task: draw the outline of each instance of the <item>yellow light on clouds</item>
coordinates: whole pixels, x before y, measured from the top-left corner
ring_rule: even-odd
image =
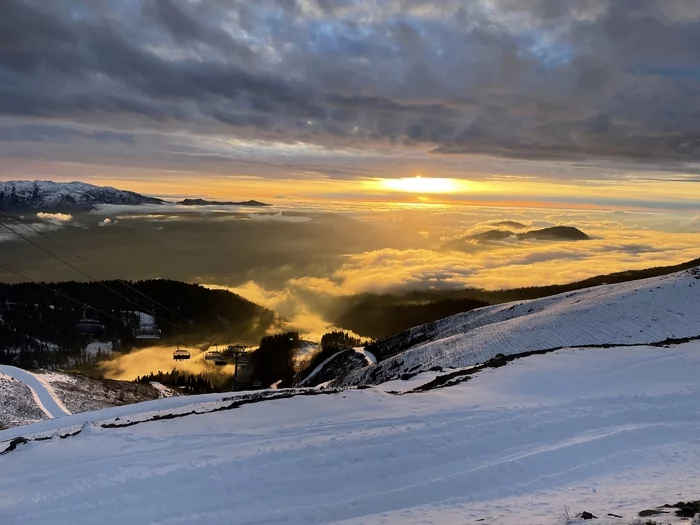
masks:
[[[417,177],[390,179],[382,179],[378,181],[380,189],[395,191],[415,193],[433,193],[444,194],[467,190],[467,183],[461,180],[445,178],[426,178],[418,176]]]

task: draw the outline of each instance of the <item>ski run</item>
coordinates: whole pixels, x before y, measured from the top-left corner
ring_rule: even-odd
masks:
[[[30,389],[33,399],[37,405],[46,416],[51,419],[70,414],[70,413],[53,390],[49,382],[36,375],[16,367],[5,365],[0,365],[0,373],[13,378],[23,383]]]

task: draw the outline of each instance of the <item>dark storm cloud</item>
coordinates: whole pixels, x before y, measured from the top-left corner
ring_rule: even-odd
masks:
[[[0,116],[46,125],[90,125],[104,128],[105,139],[128,141],[127,134],[182,131],[194,136],[207,134],[334,146],[412,147],[444,154],[480,153],[521,158],[558,158],[601,157],[689,161],[700,154],[700,10],[693,0],[479,0],[445,1],[399,0],[356,2],[341,0],[95,0],[4,0],[0,7]],[[14,134],[32,133],[26,126]]]

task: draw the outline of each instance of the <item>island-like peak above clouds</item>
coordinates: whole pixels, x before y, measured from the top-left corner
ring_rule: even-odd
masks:
[[[176,203],[179,205],[190,206],[211,206],[215,205],[224,206],[256,206],[258,207],[271,206],[265,203],[254,200],[243,201],[239,202],[231,201],[215,201],[200,199],[201,198],[194,199],[188,198]]]
[[[555,226],[542,229],[528,231],[521,233],[516,233],[506,230],[492,230],[466,237],[480,241],[484,241],[501,240],[513,236],[521,240],[528,240],[532,239],[539,240],[566,240],[570,241],[579,240],[587,240],[591,238],[582,231],[577,228],[568,226]]]
[[[165,200],[140,194],[132,191],[122,190],[111,187],[97,186],[81,182],[25,181],[0,182],[0,206],[14,210],[51,210],[72,211],[87,210],[99,204],[125,205],[166,204]],[[188,198],[176,204],[190,206],[213,205],[261,206],[268,206],[268,204],[253,200],[241,202],[223,202],[211,201],[195,198]]]
[[[462,249],[474,242],[479,243],[485,243],[501,241],[510,238],[521,240],[564,241],[571,241],[590,240],[589,236],[578,228],[569,226],[556,226],[518,233],[509,230],[495,229],[489,230],[479,233],[447,241],[444,246],[451,249]]]

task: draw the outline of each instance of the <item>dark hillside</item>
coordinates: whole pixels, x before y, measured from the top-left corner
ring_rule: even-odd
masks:
[[[699,266],[700,258],[676,265],[624,271],[598,276],[567,284],[497,290],[468,289],[444,291],[422,291],[399,295],[383,294],[385,295],[365,294],[346,298],[339,308],[340,312],[335,319],[336,325],[365,337],[382,338],[395,334],[416,326],[438,320],[448,316],[472,310],[479,307],[495,304],[540,298],[599,285],[626,282],[665,275]]]
[[[272,312],[226,290],[211,290],[199,285],[167,280],[151,280],[135,282],[107,281],[99,283],[70,282],[39,284],[30,283],[14,284],[0,284],[0,358],[6,361],[21,350],[24,360],[39,360],[47,366],[63,360],[61,354],[78,355],[87,342],[87,337],[76,334],[74,327],[84,314],[98,320],[106,327],[99,339],[114,342],[118,348],[128,348],[134,344],[133,329],[138,327],[138,316],[135,312],[153,313],[164,342],[190,341],[199,340],[203,337],[256,341],[270,328],[275,327],[276,315]],[[85,309],[78,303],[85,303],[93,308]],[[34,357],[27,356],[31,352],[42,354]]]

